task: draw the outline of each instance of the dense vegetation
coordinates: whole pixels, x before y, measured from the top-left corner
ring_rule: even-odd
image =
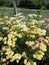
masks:
[[[49,9],[49,0],[16,0],[17,6],[20,7],[28,8],[33,9],[31,8],[36,9],[42,9],[40,8],[45,9]],[[0,6],[8,6],[12,7],[12,0],[0,0]],[[26,5],[27,5],[27,6],[26,7]]]
[[[40,20],[42,16],[40,15],[30,14],[25,17],[26,16],[24,16],[20,13],[14,16],[15,17],[10,17],[6,16],[0,17],[0,65],[43,65],[41,64],[45,65],[49,65],[49,33],[48,35],[49,29],[49,22],[42,20]]]
[[[17,7],[19,7],[33,9],[49,9],[49,0],[0,0],[0,6],[3,6],[14,7],[14,11],[16,15],[12,16],[5,16],[3,12],[1,13],[0,14],[0,65],[43,65],[41,64],[45,65],[49,65],[49,19],[41,20],[42,19],[42,15],[39,14],[42,13],[38,11],[36,16],[36,14],[29,14],[26,16],[25,16],[21,13],[17,14],[16,11],[17,11],[16,8],[17,10],[16,6],[17,4]],[[16,1],[16,5],[15,3],[14,5],[15,2],[13,1]],[[9,14],[11,15],[10,12]],[[2,11],[1,9],[0,11]]]

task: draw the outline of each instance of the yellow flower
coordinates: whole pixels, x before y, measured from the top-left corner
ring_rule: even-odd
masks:
[[[8,49],[5,54],[8,55],[13,55],[15,53],[11,50],[9,51]]]
[[[39,47],[39,43],[35,44],[36,47],[38,48]]]
[[[7,41],[4,41],[4,44],[7,44]]]
[[[2,18],[0,18],[0,21],[4,19]]]
[[[31,65],[31,63],[29,62],[27,62],[26,65]]]
[[[33,54],[33,58],[36,58],[36,56],[37,55]]]
[[[12,55],[8,55],[7,54],[6,59],[9,59],[13,57]]]
[[[1,38],[0,36],[0,41],[3,40],[2,36]]]
[[[13,56],[10,60],[10,62],[12,62],[17,59]]]
[[[14,17],[10,17],[10,21],[15,20],[17,19]]]
[[[21,55],[17,53],[14,55],[16,59],[21,59]]]
[[[36,58],[38,60],[42,60],[43,56],[44,56],[44,52],[40,50],[38,51],[34,54],[33,53],[33,58]]]
[[[8,40],[7,44],[10,46],[12,46],[12,41],[10,40]]]
[[[33,62],[33,65],[36,65],[36,62]]]
[[[41,58],[41,55],[36,55],[36,59],[39,60],[41,60],[43,56]]]
[[[8,38],[12,38],[13,34],[8,34]]]
[[[39,54],[33,54],[33,57],[37,59],[37,60],[41,60],[43,57],[43,55]]]
[[[24,64],[27,64],[27,59],[24,59]]]
[[[35,44],[34,41],[26,41],[25,43],[26,45],[31,46]]]
[[[0,25],[4,24],[4,22],[0,22]]]
[[[26,58],[26,53],[24,51],[22,54],[22,57]]]
[[[14,38],[13,41],[14,42],[18,39],[16,38]]]
[[[2,62],[6,62],[6,59],[4,58],[3,57]]]
[[[16,35],[17,37],[22,38],[22,33],[21,35],[20,33]]]
[[[2,50],[5,51],[7,49],[4,47],[2,47]]]
[[[44,52],[40,50],[38,50],[38,53],[44,55]]]
[[[20,59],[21,59],[21,55],[17,53],[10,59],[10,62],[13,62],[15,59],[17,62],[17,64]]]
[[[8,16],[4,16],[4,19],[8,19]]]
[[[35,38],[35,35],[30,35],[31,38]]]
[[[48,40],[46,39],[43,40],[45,41],[43,42],[48,43]]]
[[[43,43],[41,43],[39,47],[41,50],[45,52],[46,51],[47,51],[46,45]]]
[[[46,35],[46,39],[49,40],[49,37],[47,36]]]
[[[16,62],[19,63],[19,60],[17,59],[16,58]]]

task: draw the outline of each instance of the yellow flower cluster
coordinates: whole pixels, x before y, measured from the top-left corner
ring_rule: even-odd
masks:
[[[11,33],[9,34],[8,35],[8,41],[7,42],[8,46],[16,47],[15,46],[16,42],[15,42],[17,39],[14,34],[13,32],[13,34]]]
[[[20,61],[22,57],[24,60],[24,65],[36,65],[36,61],[35,63],[32,59],[42,60],[43,56],[44,57],[46,50],[47,52],[47,47],[46,42],[48,45],[49,39],[48,35],[47,37],[46,34],[46,30],[42,29],[37,26],[38,25],[38,21],[36,20],[31,19],[33,18],[29,19],[27,18],[26,20],[24,15],[23,17],[21,14],[18,14],[13,17],[8,17],[6,16],[2,18],[0,18],[0,44],[1,42],[0,46],[1,46],[0,50],[1,58],[1,62],[4,63],[8,61],[10,62],[8,63],[13,62],[16,60],[16,64],[20,62],[18,61]],[[29,17],[31,16],[30,14]],[[6,22],[3,22],[4,21]]]
[[[36,65],[36,62],[32,62],[34,61],[31,62],[26,60],[28,59],[24,59],[24,64],[27,65]]]
[[[2,46],[2,51],[5,52],[6,57],[4,58],[2,58],[2,62],[5,62],[9,59],[13,57],[14,53],[15,52],[11,50],[13,49],[9,48],[11,47],[5,46],[3,48]],[[3,54],[3,53],[2,52],[2,54]]]
[[[45,44],[44,43],[40,43],[40,47],[39,45],[40,50],[44,51],[43,52],[47,51],[47,48]]]
[[[49,40],[49,37],[47,36],[46,35],[46,39]]]
[[[21,59],[21,55],[17,53],[15,54],[13,54],[15,55],[11,57],[10,62],[13,62],[15,59],[18,64],[20,59]]]
[[[44,56],[44,52],[40,50],[34,53],[36,54],[32,54],[34,55],[32,56],[38,60],[42,60],[43,56]]]
[[[21,28],[22,24],[20,23],[18,24],[16,24],[12,26],[11,27],[12,30],[15,29],[19,28],[17,29]]]
[[[26,45],[31,46],[35,44],[35,42],[33,41],[26,41],[25,43]]]
[[[25,51],[23,52],[22,53],[22,57],[26,58],[27,56]]]
[[[39,49],[37,52],[36,51],[34,55],[33,53],[33,57],[37,59],[38,60],[42,60],[42,59],[45,54],[43,53],[47,51],[47,48],[45,44],[43,43],[39,43]]]

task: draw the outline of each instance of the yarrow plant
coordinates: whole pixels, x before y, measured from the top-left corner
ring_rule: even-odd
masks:
[[[38,21],[34,19],[32,14],[25,17],[25,15],[24,17],[21,13],[19,14],[18,14],[13,17],[9,17],[5,16],[2,18],[0,18],[0,64],[2,65],[6,64],[4,65],[7,65],[13,62],[16,62],[16,64],[19,63],[19,65],[37,65],[36,59],[37,60],[44,60],[45,54],[47,50],[47,48],[49,45],[49,37],[47,36],[46,35],[46,30],[42,29],[39,27],[38,26]],[[21,59],[23,62],[23,64],[20,63]]]

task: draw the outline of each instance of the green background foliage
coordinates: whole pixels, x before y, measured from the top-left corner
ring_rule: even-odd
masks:
[[[38,9],[42,8],[43,9],[49,9],[49,0],[16,0],[17,6],[20,7],[31,8],[32,9],[33,8]],[[12,0],[0,0],[0,6],[8,6],[12,7],[13,5],[12,4]],[[26,7],[26,5],[27,5],[27,6]]]

